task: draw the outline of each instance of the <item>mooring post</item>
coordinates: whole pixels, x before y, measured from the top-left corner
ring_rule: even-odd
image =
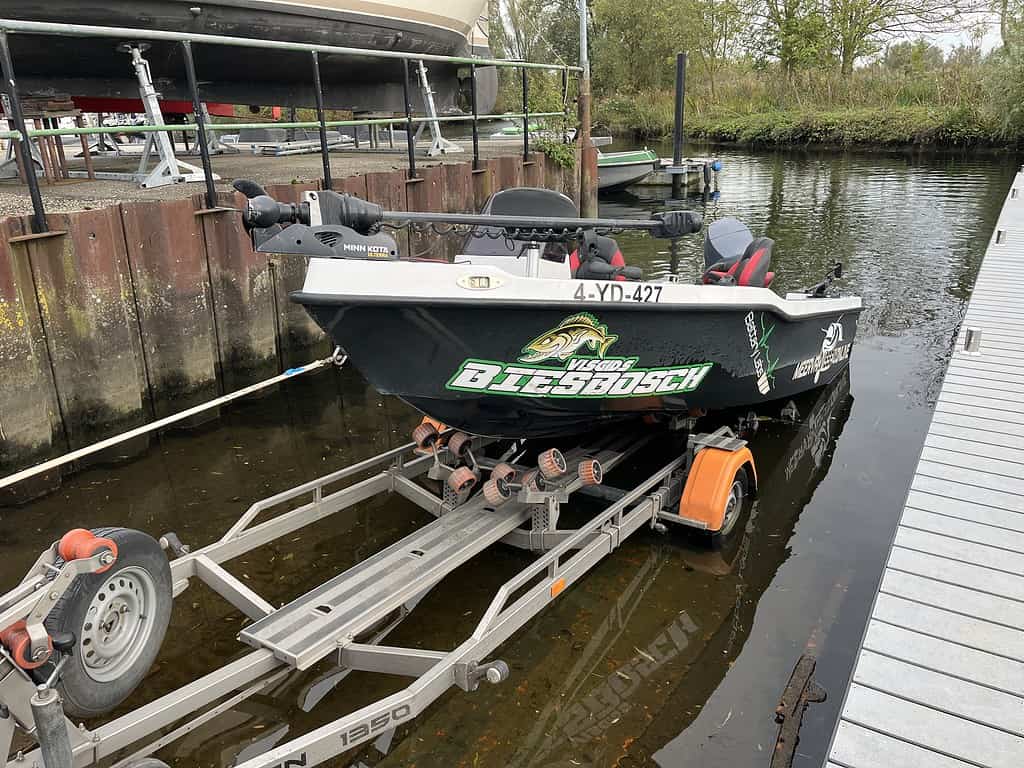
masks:
[[[529,162],[529,118],[528,95],[528,75],[526,67],[521,67],[522,97],[523,121],[523,159],[524,163]]]
[[[591,136],[590,71],[587,30],[587,11],[586,0],[579,0],[580,28],[580,65],[581,69],[578,100],[578,110],[579,122],[578,139],[580,162],[579,180],[580,184],[580,213],[583,218],[594,218],[598,215],[597,192],[597,180],[593,175],[589,160],[592,147]]]
[[[214,209],[217,205],[217,194],[214,182],[212,165],[203,114],[202,106],[199,94],[191,42],[186,40],[181,42],[188,84],[193,104],[194,115],[197,126],[197,137],[205,179],[207,208]]]
[[[413,134],[412,109],[410,98],[409,69],[409,60],[402,59],[403,73],[403,86],[407,139],[408,162],[409,168],[409,178],[413,179],[417,177],[415,158],[415,138]]]
[[[479,134],[478,115],[477,92],[476,69],[475,64],[470,63],[471,99],[470,97],[473,120],[472,125],[473,161],[472,167],[474,171],[479,169]]]
[[[319,124],[319,131],[324,179],[324,188],[330,190],[332,185],[331,171],[324,110],[323,94],[321,76],[317,50],[311,51],[317,116]],[[357,125],[355,131],[359,132]]]
[[[33,208],[32,231],[37,234],[47,231],[46,217],[31,152],[31,145],[18,94],[15,74],[11,57],[7,32],[0,29],[0,65],[10,105],[9,117],[14,126],[14,130],[20,134],[16,141],[15,150],[21,161]]]
[[[675,114],[673,140],[673,164],[674,170],[672,174],[672,198],[681,198],[682,190],[683,174],[678,171],[682,163],[683,156],[684,138],[683,128],[685,101],[685,81],[686,75],[687,53],[683,52],[677,54],[676,65],[675,104]]]

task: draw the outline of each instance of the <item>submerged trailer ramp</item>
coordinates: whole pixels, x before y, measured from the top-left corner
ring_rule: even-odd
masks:
[[[872,610],[830,749],[826,768],[969,768],[1020,768],[1024,761],[1024,404],[1024,286],[1006,277],[1017,273],[1024,258],[1024,168],[1013,182],[980,270],[947,372]]]

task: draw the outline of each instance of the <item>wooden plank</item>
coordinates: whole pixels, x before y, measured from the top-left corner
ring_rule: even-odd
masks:
[[[1024,383],[1024,377],[1017,377],[1012,375],[1008,375],[1004,372],[983,370],[971,367],[965,364],[961,364],[957,366],[948,369],[947,374],[966,377],[981,382],[996,382],[1010,384],[1019,384]],[[983,386],[994,386],[991,384],[987,384]]]
[[[907,508],[913,508],[961,519],[969,520],[988,525],[1015,531],[1024,531],[1024,514],[966,502],[911,489],[906,502]]]
[[[1024,464],[1024,452],[1018,448],[995,444],[965,437],[953,437],[946,434],[930,432],[925,439],[924,447],[962,455],[968,455],[996,460],[1002,462]],[[978,435],[972,432],[972,438]]]
[[[912,488],[931,493],[965,501],[991,506],[1016,512],[1024,512],[1024,500],[1019,495],[979,487],[937,477],[931,477],[923,475],[916,475],[912,482]]]
[[[888,570],[883,575],[880,591],[926,605],[953,610],[964,615],[985,620],[1019,630],[1024,629],[1024,604],[992,595],[984,594],[968,589],[912,574]]]
[[[870,620],[863,642],[863,648],[943,673],[1020,696],[1024,696],[1024,662],[1006,658],[926,635],[882,622]]]
[[[995,410],[1016,413],[1024,413],[1024,405],[1019,399],[1007,398],[1000,398],[992,396],[980,396],[976,393],[972,394],[966,394],[949,391],[945,387],[941,390],[937,403],[958,404],[976,406],[979,402],[988,410]]]
[[[900,660],[866,650],[861,653],[853,677],[855,682],[946,713],[969,719],[981,724],[1024,736],[1024,700],[1017,696],[973,683]]]
[[[926,605],[894,595],[881,593],[877,596],[872,618],[881,621],[965,646],[1015,660],[1024,661],[1024,632],[977,618],[963,615],[944,608]]]
[[[905,548],[902,544],[893,547],[889,557],[888,568],[906,573],[914,574],[939,581],[1019,601],[1024,600],[1024,577],[1005,571],[954,559],[917,549]]]
[[[1015,553],[1024,553],[1024,535],[973,521],[958,519],[906,507],[900,522],[901,526],[908,527],[946,537],[954,541],[966,541],[982,546]],[[978,554],[986,559],[971,560],[980,564],[995,567],[994,562],[987,559],[993,554],[986,550],[979,550]],[[1021,554],[1022,560],[1018,565],[1024,565],[1024,554]],[[1024,567],[1020,567],[1019,572],[1024,573]]]
[[[1004,410],[980,405],[969,405],[946,402],[941,399],[936,404],[935,411],[942,413],[953,413],[968,416],[974,416],[991,420],[1004,422],[1008,424],[1024,424],[1024,414]]]
[[[1008,401],[1016,403],[1024,392],[1024,385],[1012,383],[989,381],[981,381],[975,380],[969,383],[962,382],[957,376],[947,376],[940,393],[952,393],[971,396],[975,399]],[[1012,359],[1024,358],[1024,354],[1015,354]]]
[[[853,683],[848,693],[844,710],[844,719],[868,728],[888,733],[905,741],[989,768],[1019,768],[1024,761],[1024,741],[1021,737],[963,719]]]
[[[839,725],[828,757],[845,768],[877,768],[881,766],[896,768],[976,768],[976,764],[968,763],[858,725],[854,723],[843,721]],[[828,768],[838,764],[829,762]]]

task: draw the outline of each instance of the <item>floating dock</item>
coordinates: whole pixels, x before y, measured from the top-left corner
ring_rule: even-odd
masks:
[[[671,158],[662,158],[659,168],[643,179],[635,184],[635,186],[672,186],[672,175],[679,174],[683,175],[683,186],[688,186],[692,184],[702,184],[704,180],[705,166],[713,169],[709,172],[717,177],[718,170],[714,170],[714,164],[721,164],[716,158],[685,158],[679,167],[673,166]]]
[[[1024,168],[1013,182],[981,266],[882,577],[829,751],[827,768],[969,768],[1019,768],[1024,765],[1024,413],[1024,289],[1012,278],[1024,258]]]

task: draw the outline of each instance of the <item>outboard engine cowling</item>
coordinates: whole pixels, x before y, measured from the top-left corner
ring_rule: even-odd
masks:
[[[704,247],[705,269],[720,264],[728,267],[740,259],[754,238],[749,228],[742,222],[734,218],[723,218],[711,224],[708,228],[705,239]]]

